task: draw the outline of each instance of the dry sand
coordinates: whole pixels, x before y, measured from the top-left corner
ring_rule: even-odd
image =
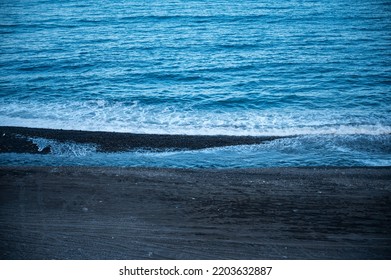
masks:
[[[0,172],[0,259],[391,259],[391,168],[285,168],[263,169],[210,170],[66,167],[1,167]]]

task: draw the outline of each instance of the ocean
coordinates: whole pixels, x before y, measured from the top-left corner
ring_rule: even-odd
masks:
[[[0,126],[179,135],[282,136],[262,144],[209,148],[198,150],[135,150],[113,153],[100,153],[93,144],[62,143],[49,139],[30,139],[41,149],[48,145],[52,147],[51,154],[0,153],[0,165],[78,165],[207,168],[271,167],[284,166],[391,166],[391,0],[286,0],[240,1],[218,0],[156,0],[148,1],[124,0],[120,1],[98,0],[75,1],[71,0],[0,0]]]

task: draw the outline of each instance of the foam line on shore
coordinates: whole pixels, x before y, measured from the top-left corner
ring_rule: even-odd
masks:
[[[46,149],[38,146],[32,139],[37,138],[49,139],[63,143],[68,142],[96,145],[99,152],[120,152],[140,149],[153,150],[173,149],[180,150],[194,150],[208,148],[229,146],[258,144],[285,137],[269,136],[256,137],[254,136],[222,136],[218,135],[214,136],[186,135],[140,134],[111,132],[82,131],[70,130],[48,129],[20,127],[10,127],[0,126],[0,152],[31,153],[48,153],[50,148]]]

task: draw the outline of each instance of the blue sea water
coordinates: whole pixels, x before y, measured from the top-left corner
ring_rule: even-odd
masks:
[[[343,166],[391,166],[391,0],[260,0],[231,1],[227,0],[155,0],[147,1],[125,0],[116,1],[102,0],[75,1],[71,0],[0,0],[0,125],[141,133],[216,135],[297,136],[273,141],[260,145],[207,149],[199,151],[136,151],[114,154],[98,154],[93,148],[70,143],[45,156],[0,154],[0,164],[53,165],[101,165],[195,167],[243,167],[328,165]]]

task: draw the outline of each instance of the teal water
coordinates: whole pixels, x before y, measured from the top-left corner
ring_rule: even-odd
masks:
[[[245,1],[220,0],[166,1],[116,1],[100,0],[94,1],[0,0],[0,125],[142,133],[178,134],[299,136],[258,146],[179,152],[135,152],[107,155],[78,153],[80,147],[44,157],[28,155],[0,155],[0,164],[100,164],[134,166],[233,167],[333,165],[391,165],[391,2],[384,0]]]

